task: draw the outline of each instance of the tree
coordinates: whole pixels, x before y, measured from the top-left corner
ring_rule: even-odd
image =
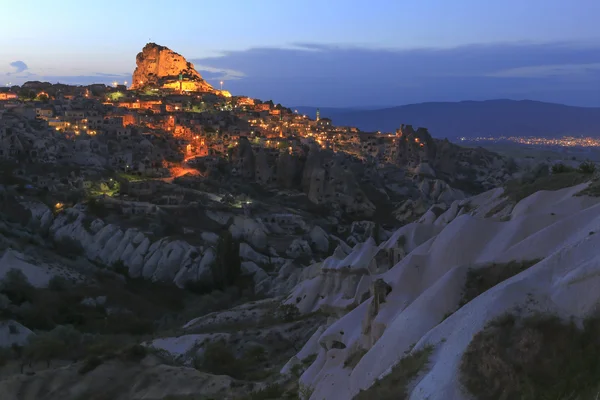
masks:
[[[67,348],[66,343],[60,340],[57,336],[50,333],[41,333],[43,334],[31,335],[27,344],[24,349],[24,359],[28,361],[30,365],[33,362],[47,361],[47,367],[49,367],[52,360],[59,357],[64,354]]]
[[[374,239],[376,244],[379,244],[380,242],[380,233],[381,227],[379,223],[380,222],[376,222],[373,228],[372,235],[373,239]]]
[[[228,286],[234,284],[241,274],[241,260],[239,250],[239,242],[235,240],[229,230],[224,230],[219,239],[216,250],[216,259],[212,269],[214,282],[218,288],[223,289]]]
[[[0,292],[4,293],[13,303],[20,304],[27,301],[31,302],[35,292],[35,288],[31,285],[23,272],[19,269],[11,268],[6,274],[0,283]]]

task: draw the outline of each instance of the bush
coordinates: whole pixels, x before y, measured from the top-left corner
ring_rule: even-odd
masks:
[[[354,400],[404,400],[408,398],[408,386],[413,379],[427,366],[430,356],[433,350],[433,346],[428,346],[418,351],[414,352],[400,360],[398,364],[394,366],[390,374],[375,382],[371,387],[366,390],[361,390],[354,398]]]
[[[587,319],[582,330],[578,329],[574,323],[566,323],[556,317],[539,315],[519,319],[513,315],[508,314],[495,319],[482,331],[475,335],[462,357],[460,368],[460,381],[464,386],[477,400],[508,399],[595,399],[600,388],[598,377],[600,376],[600,318]]]
[[[115,272],[127,278],[131,277],[130,276],[129,273],[129,269],[124,263],[122,260],[120,260],[113,263],[112,268]]]
[[[95,356],[105,358],[112,358],[124,349],[132,348],[134,337],[127,335],[94,335],[96,336],[86,338],[84,342],[84,351],[87,356]]]
[[[37,362],[46,361],[48,366],[50,366],[51,361],[62,356],[66,353],[68,345],[54,335],[46,333],[43,334],[31,335],[23,351],[23,354],[26,360]]]
[[[241,260],[239,250],[239,242],[233,239],[233,237],[229,230],[225,230],[220,236],[216,250],[216,259],[212,269],[212,273],[215,286],[221,290],[228,286],[233,285],[241,274]]]
[[[67,290],[70,286],[70,284],[67,279],[61,276],[53,276],[50,280],[48,286],[49,289],[53,291],[63,291]]]
[[[231,350],[226,345],[224,341],[217,341],[207,345],[202,356],[195,360],[194,361],[194,367],[199,370],[218,375],[227,375],[237,379],[240,379],[243,373],[243,368]]]
[[[579,172],[562,172],[547,176],[546,176],[529,183],[521,183],[515,180],[507,183],[505,187],[505,193],[512,201],[517,202],[539,191],[544,190],[553,191],[577,185],[590,180],[590,176]]]
[[[596,170],[596,166],[593,162],[587,161],[588,162],[583,162],[579,165],[578,170],[580,173],[587,174],[594,174]]]
[[[239,400],[278,400],[282,399],[285,392],[284,387],[279,384],[270,384],[264,388],[257,391],[251,392],[249,395],[242,398]]]
[[[572,172],[574,171],[574,169],[562,163],[558,163],[553,165],[552,164],[551,170],[552,174],[556,174]]]
[[[147,356],[148,352],[148,348],[139,344],[135,344],[135,345],[128,347],[121,351],[120,356],[121,360],[139,362]]]
[[[87,210],[90,214],[99,218],[103,219],[109,216],[110,212],[104,203],[104,202],[95,198],[90,198],[87,203]]]
[[[347,368],[354,369],[367,352],[367,350],[360,348],[349,354],[344,362],[344,367]]]
[[[299,309],[295,305],[291,304],[281,304],[276,311],[276,318],[284,322],[292,322],[299,319],[301,316]]]
[[[459,305],[461,307],[488,290],[500,283],[520,273],[538,263],[540,259],[521,261],[522,262],[512,261],[507,263],[497,264],[495,263],[487,267],[468,270],[465,285]]]
[[[267,360],[266,352],[264,348],[261,346],[256,345],[258,346],[254,346],[247,350],[244,354],[244,359],[251,363],[255,364],[263,362]]]
[[[309,400],[312,395],[314,392],[314,388],[308,386],[301,383],[300,383],[298,392],[300,400]]]
[[[55,241],[54,245],[56,252],[63,256],[68,257],[75,257],[80,256],[84,254],[84,250],[81,244],[76,240],[72,238],[68,237],[63,237]]]
[[[0,282],[0,292],[7,296],[12,303],[19,305],[25,302],[31,302],[35,292],[35,288],[31,285],[23,272],[18,269],[12,268],[7,272],[5,276]]]
[[[10,348],[0,347],[0,367],[6,365],[9,361],[13,359],[14,357],[15,356],[13,352]]]

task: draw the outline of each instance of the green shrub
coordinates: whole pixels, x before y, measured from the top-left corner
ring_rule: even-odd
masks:
[[[517,202],[539,191],[544,190],[553,191],[577,185],[589,181],[590,179],[590,175],[572,171],[568,172],[554,173],[551,175],[540,178],[528,183],[522,183],[515,180],[508,182],[505,186],[505,195],[509,197],[512,201]]]
[[[135,345],[128,347],[124,349],[120,352],[120,357],[122,360],[129,361],[139,362],[147,356],[148,352],[148,348],[144,346],[139,344],[135,344]]]
[[[574,169],[562,163],[558,163],[553,165],[552,164],[551,170],[552,174],[556,174],[572,172],[574,171]]]
[[[216,288],[223,290],[227,286],[233,285],[241,274],[241,260],[239,250],[240,245],[238,241],[234,240],[232,235],[228,230],[224,230],[220,236],[216,249],[216,259],[212,269],[213,280],[215,284]]]
[[[344,362],[344,367],[347,368],[354,369],[367,352],[367,350],[360,348],[356,350],[349,354]]]
[[[88,200],[87,205],[87,209],[88,213],[101,219],[107,218],[110,214],[110,210],[106,206],[103,201],[92,197]]]
[[[276,318],[284,322],[292,322],[299,319],[301,316],[299,309],[295,305],[291,304],[282,304],[277,308],[276,313]]]
[[[583,329],[578,329],[573,322],[567,323],[554,316],[537,315],[523,318],[508,314],[495,319],[483,330],[475,335],[463,355],[460,366],[460,381],[470,394],[478,400],[515,399],[595,399],[600,389],[600,319],[592,318],[585,321]]]
[[[238,400],[282,400],[285,390],[283,386],[279,384],[270,384],[264,388],[257,391],[252,392],[248,395],[244,397]]]
[[[300,382],[298,392],[300,400],[309,400],[312,395],[314,392],[314,388],[308,386],[301,383]]]
[[[472,269],[468,270],[465,285],[459,305],[461,307],[488,290],[500,283],[520,273],[538,263],[539,259],[524,261],[514,261],[499,264],[495,263],[487,267]]]
[[[112,268],[115,272],[127,278],[131,277],[130,276],[129,273],[129,269],[124,263],[122,260],[120,260],[113,263]]]
[[[67,349],[67,344],[54,335],[45,333],[45,334],[30,335],[28,341],[23,350],[23,354],[26,360],[31,361],[38,362],[45,361],[49,367],[51,362],[51,361],[58,358],[66,353]]]
[[[63,237],[56,240],[55,239],[54,246],[57,253],[63,256],[72,258],[75,257],[80,256],[84,254],[84,250],[81,244],[76,240],[72,238],[68,237]]]
[[[587,174],[594,174],[596,170],[596,166],[593,162],[589,161],[585,161],[587,162],[583,162],[579,165],[578,170],[580,173]]]
[[[208,344],[205,349],[203,355],[194,361],[194,365],[196,369],[218,375],[227,375],[237,379],[241,379],[243,372],[243,367],[231,350],[227,346],[224,341],[217,341]]]
[[[48,286],[49,289],[55,291],[65,291],[71,286],[69,282],[66,278],[56,275],[58,276],[53,276],[50,280]]]
[[[374,383],[371,387],[366,390],[362,390],[355,396],[353,400],[404,400],[408,398],[408,386],[413,379],[427,366],[430,356],[433,351],[433,346],[428,346],[418,351],[413,352],[400,360],[397,365],[393,367],[391,373]]]
[[[7,364],[10,360],[14,359],[15,355],[13,351],[10,348],[0,347],[0,367],[1,367]]]
[[[11,268],[0,282],[0,292],[7,296],[11,302],[18,305],[27,302],[31,302],[34,296],[36,289],[31,285],[23,272],[19,269]]]
[[[254,363],[254,364],[263,362],[267,360],[266,352],[264,348],[265,347],[260,346],[256,345],[258,346],[254,346],[247,350],[244,354],[244,359],[248,361],[250,363]]]

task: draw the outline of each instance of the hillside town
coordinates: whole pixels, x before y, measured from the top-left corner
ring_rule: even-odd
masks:
[[[358,173],[364,175],[359,184],[374,184],[373,176],[384,177],[404,172],[406,168],[424,176],[438,177],[454,182],[457,188],[473,184],[471,163],[464,160],[473,158],[484,167],[501,161],[491,153],[464,150],[445,141],[434,141],[425,129],[402,125],[394,133],[362,132],[353,127],[336,126],[329,118],[310,118],[282,105],[243,96],[233,96],[227,91],[215,89],[205,81],[185,58],[165,47],[150,43],[136,57],[137,65],[130,88],[122,84],[75,86],[34,81],[3,89],[0,93],[0,159],[6,174],[14,172],[29,187],[46,190],[55,195],[56,204],[72,205],[91,196],[126,196],[125,187],[143,187],[140,193],[156,193],[158,185],[185,177],[201,183],[216,177],[252,181],[266,188],[295,188],[305,192],[311,202],[324,205],[343,203],[341,213],[371,215],[376,207],[368,201],[362,189],[354,190],[345,175]],[[499,169],[495,177],[502,179],[508,171]],[[497,181],[485,181],[482,187],[492,187]],[[310,159],[318,169],[305,168]],[[478,180],[488,180],[488,174],[478,174]]]
[[[302,156],[306,147],[315,144],[324,149],[347,152],[366,162],[379,163],[394,163],[398,145],[397,138],[409,134],[420,147],[424,146],[409,126],[393,133],[361,132],[357,128],[335,126],[330,119],[317,117],[313,119],[270,101],[262,101],[242,96],[232,96],[226,91],[198,92],[169,87],[145,87],[132,91],[124,85],[109,86],[101,84],[80,87],[27,81],[24,85],[4,89],[0,94],[0,112],[3,145],[0,151],[1,158],[16,160],[20,157],[31,157],[31,161],[52,162],[67,157],[63,150],[72,147],[94,154],[81,160],[83,164],[104,166],[146,177],[167,176],[165,169],[186,162],[194,163],[216,157],[226,157],[243,141],[273,156],[283,151]],[[40,141],[23,141],[20,134],[26,125],[44,133]]]

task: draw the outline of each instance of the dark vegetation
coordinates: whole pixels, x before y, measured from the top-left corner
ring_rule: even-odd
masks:
[[[157,320],[166,313],[182,311],[186,293],[174,286],[132,279],[121,281],[108,275],[98,274],[98,284],[74,284],[61,278],[54,278],[48,288],[33,288],[20,270],[10,270],[0,287],[0,292],[8,297],[12,304],[0,314],[3,319],[13,319],[31,329],[40,330],[50,330],[60,325],[71,325],[81,332],[108,334],[119,334],[142,335],[154,332]],[[106,296],[108,302],[104,305],[90,306],[81,303],[83,299]]]
[[[216,249],[216,260],[213,266],[212,271],[215,286],[219,289],[223,289],[228,286],[232,285],[236,283],[241,274],[241,260],[239,251],[240,243],[232,238],[233,237],[229,230],[225,230],[221,233]]]
[[[248,349],[239,359],[226,344],[223,340],[208,344],[204,350],[203,355],[194,360],[194,367],[199,370],[216,375],[227,375],[236,379],[251,380],[260,380],[264,379],[275,372],[267,369],[259,368],[259,364],[264,364],[267,360],[267,353],[263,347],[257,346]]]
[[[539,259],[524,261],[511,261],[503,264],[493,263],[492,265],[482,268],[469,269],[467,276],[465,285],[459,305],[461,307],[488,290],[500,283],[524,271],[539,262]]]
[[[18,347],[0,352],[0,364],[12,359],[21,360],[22,366],[43,361],[49,364],[56,359],[76,361],[84,359],[83,373],[94,368],[106,359],[117,357],[133,360],[133,355],[142,353],[142,347],[130,348],[136,344],[151,337],[156,331],[174,329],[193,317],[231,307],[241,300],[239,290],[216,291],[200,296],[172,285],[152,282],[146,280],[129,278],[125,266],[115,265],[115,269],[124,275],[121,279],[113,273],[99,272],[92,283],[74,282],[61,277],[53,277],[47,288],[34,288],[20,270],[11,269],[0,283],[0,294],[8,300],[8,306],[0,309],[0,320],[13,320],[37,332],[24,347]],[[99,303],[93,299],[104,298]]]
[[[521,318],[507,314],[493,321],[482,331],[476,334],[463,355],[460,367],[460,379],[466,390],[478,400],[515,399],[531,400],[536,399],[565,399],[582,400],[598,398],[600,391],[600,319],[596,317],[584,320],[583,329],[578,328],[573,321],[569,322],[561,321],[557,316],[537,315]]]
[[[349,354],[347,358],[344,362],[344,367],[347,368],[354,369],[367,352],[367,350],[360,348]]]
[[[371,387],[366,390],[362,390],[355,396],[353,400],[404,400],[408,398],[408,387],[412,380],[418,376],[427,366],[430,356],[433,351],[433,346],[428,346],[418,351],[414,351],[400,360],[398,364],[394,366],[390,374],[375,382]]]
[[[529,182],[520,182],[516,180],[507,182],[505,186],[505,193],[512,201],[517,202],[541,190],[553,191],[573,186],[592,180],[591,174],[568,169],[563,170],[562,167],[558,167],[560,172],[556,172],[550,175],[539,178]]]
[[[465,284],[457,310],[462,307],[480,295],[502,282],[524,271],[539,262],[539,259],[524,261],[511,261],[507,263],[494,263],[488,266],[481,268],[470,268],[467,273]],[[455,312],[455,311],[446,314],[443,318],[443,321]]]

